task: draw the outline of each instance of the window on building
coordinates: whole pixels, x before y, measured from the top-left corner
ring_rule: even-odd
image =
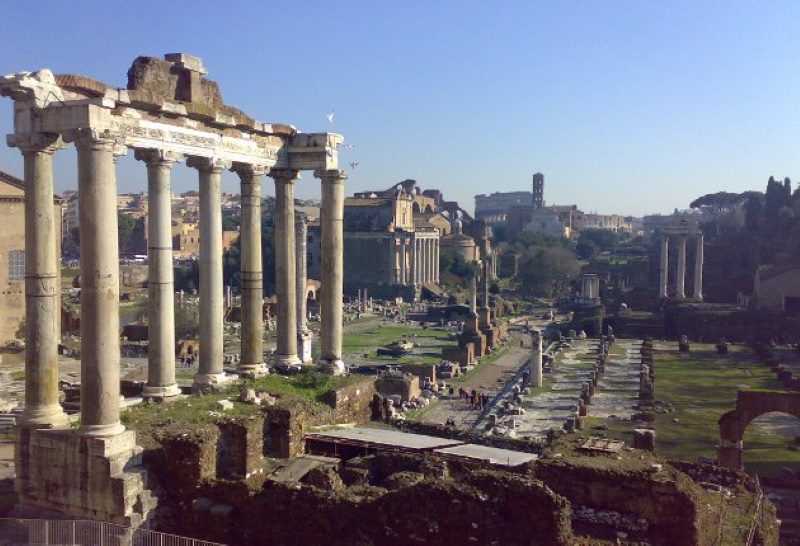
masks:
[[[25,277],[25,251],[17,250],[9,252],[8,258],[9,260],[9,273],[8,277],[10,282],[23,281]]]

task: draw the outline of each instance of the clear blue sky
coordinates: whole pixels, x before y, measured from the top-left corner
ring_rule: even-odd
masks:
[[[342,152],[342,163],[359,162],[348,183],[348,192],[384,187],[409,177],[418,180],[423,188],[438,188],[470,210],[478,192],[529,190],[533,172],[545,173],[545,200],[551,204],[577,204],[585,211],[633,214],[669,212],[710,191],[764,189],[768,176],[800,178],[800,39],[800,2],[606,1],[565,2],[385,1],[161,2],[85,2],[4,2],[0,11],[0,73],[48,68],[57,73],[80,73],[123,88],[131,61],[138,55],[162,56],[166,52],[188,52],[203,58],[212,78],[220,83],[224,100],[264,122],[290,123],[305,131],[340,131],[355,148]],[[145,191],[145,167],[128,157],[119,162],[119,191]],[[57,190],[77,186],[73,148],[57,155]],[[22,160],[18,151],[0,146],[0,169],[22,175]],[[175,190],[196,188],[196,172],[181,166],[174,171]],[[12,132],[12,101],[0,99],[0,134]],[[318,196],[318,183],[308,173],[297,190],[300,197]],[[236,191],[236,177],[225,175],[226,190]],[[333,107],[337,115],[331,125],[324,116]]]

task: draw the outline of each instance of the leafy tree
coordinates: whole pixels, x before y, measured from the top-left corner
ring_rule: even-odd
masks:
[[[538,246],[529,248],[523,255],[520,270],[518,276],[526,292],[535,295],[544,296],[549,295],[554,285],[558,280],[577,275],[580,269],[575,253],[569,249],[557,246]]]

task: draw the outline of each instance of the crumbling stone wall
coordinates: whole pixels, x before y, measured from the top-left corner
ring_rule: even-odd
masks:
[[[221,517],[204,510],[183,509],[164,522],[162,529],[232,544],[268,544],[272,545],[323,544],[334,546],[369,545],[447,544],[574,545],[570,521],[569,503],[539,481],[529,476],[489,470],[472,470],[449,464],[438,458],[391,454],[382,454],[353,460],[329,477],[324,488],[314,487],[307,482],[319,483],[321,476],[310,474],[299,483],[276,483],[252,484],[215,482],[203,484],[195,493],[215,503],[223,502],[232,508],[227,516]],[[186,498],[183,506],[191,506],[191,500]]]
[[[572,504],[598,509],[608,509],[642,518],[648,523],[647,541],[654,546],[670,546],[681,544],[712,545],[716,539],[716,522],[711,520],[710,513],[704,509],[704,502],[696,486],[689,477],[667,466],[657,473],[651,472],[644,468],[624,470],[607,465],[576,464],[562,458],[550,458],[537,461],[534,470],[534,476],[544,482],[557,493],[567,498]]]
[[[369,421],[371,416],[369,405],[376,390],[376,378],[371,377],[357,383],[341,387],[331,391],[326,398],[326,403],[332,407],[335,413],[333,419],[338,423],[364,423]]]
[[[261,416],[245,418],[227,419],[217,422],[220,434],[217,444],[216,476],[222,478],[246,478],[261,471],[264,466],[263,448],[264,444],[264,420]]]

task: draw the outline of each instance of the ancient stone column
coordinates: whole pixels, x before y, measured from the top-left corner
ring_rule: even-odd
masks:
[[[697,301],[703,301],[703,295],[702,291],[703,277],[704,253],[704,237],[702,232],[698,232],[695,237],[696,243],[695,261],[694,282],[694,294],[693,299]]]
[[[434,282],[439,283],[440,281],[440,237],[436,237],[434,244]]]
[[[231,164],[217,159],[201,157],[190,157],[186,164],[199,170],[200,281],[199,368],[194,381],[195,388],[202,389],[215,386],[225,381],[223,365],[223,335],[224,331],[223,298],[221,187],[221,174],[223,170],[230,168]]]
[[[411,265],[410,267],[411,271],[411,275],[410,284],[416,286],[419,281],[417,280],[419,279],[417,269],[418,265],[417,240],[415,234],[411,240],[411,255],[410,253]]]
[[[322,230],[322,269],[321,288],[322,292],[321,343],[320,366],[326,372],[336,374],[344,373],[345,367],[341,359],[342,353],[343,291],[343,234],[344,186],[347,176],[346,171],[336,170],[316,170],[314,176],[321,180],[322,194],[321,226]]]
[[[389,278],[389,284],[398,284],[398,270],[397,263],[398,259],[397,254],[397,243],[395,238],[392,233],[388,240],[389,244],[389,261],[390,265]]]
[[[426,243],[427,247],[426,258],[427,256],[427,267],[426,282],[430,283],[434,282],[434,273],[433,266],[434,262],[433,249],[433,239],[428,238]]]
[[[240,177],[241,199],[241,224],[240,228],[241,262],[240,272],[241,288],[241,357],[237,368],[242,374],[255,375],[263,374],[266,370],[263,355],[263,283],[261,209],[261,178],[267,170],[266,167],[242,163],[234,163],[232,169]]]
[[[171,215],[171,170],[175,162],[182,160],[183,155],[164,151],[139,149],[135,153],[135,158],[146,163],[148,179],[148,287],[149,309],[148,332],[148,378],[141,395],[147,398],[165,398],[181,394],[175,378],[175,342],[174,289]]]
[[[307,294],[306,290],[307,272],[307,223],[304,215],[300,214],[295,218],[296,266],[297,334],[298,356],[302,364],[310,364],[312,357],[311,351],[312,347],[312,336],[307,327]]]
[[[274,170],[269,174],[275,180],[276,208],[275,237],[276,261],[277,323],[277,339],[276,364],[282,367],[300,366],[301,362],[297,354],[296,273],[294,207],[294,183],[298,176],[298,170]],[[323,239],[323,256],[325,251],[325,243]],[[341,297],[338,305],[341,307]]]
[[[25,224],[25,294],[26,319],[25,348],[25,406],[18,422],[24,428],[47,428],[65,426],[68,420],[58,401],[58,352],[60,305],[60,277],[58,249],[58,238],[61,232],[61,226],[56,224],[53,184],[52,159],[56,150],[65,147],[57,135],[36,134],[25,138],[9,137],[9,145],[20,148],[24,158],[25,198],[24,206]]]
[[[542,352],[542,339],[541,332],[535,329],[531,331],[532,339],[532,346],[530,364],[530,377],[531,385],[535,387],[543,386]]]
[[[481,328],[487,328],[490,326],[491,318],[491,311],[489,305],[489,300],[488,263],[484,260],[481,265],[483,279],[482,277],[483,291],[483,300],[479,315],[479,321]]]
[[[668,289],[668,273],[669,251],[669,235],[665,233],[661,233],[661,256],[659,273],[660,272],[659,296],[662,298],[669,298]]]
[[[400,245],[400,277],[399,281],[401,285],[407,285],[407,242],[404,236],[401,236],[400,240],[398,241]]]
[[[676,297],[679,299],[685,299],[685,284],[686,262],[686,235],[681,233],[678,237],[678,262],[676,272]]]
[[[120,421],[120,329],[119,306],[119,264],[116,175],[115,170],[115,153],[122,153],[114,139],[101,136],[92,130],[79,130],[72,136],[76,144],[78,160],[79,223],[81,238],[80,276],[81,286],[81,433],[88,436],[109,436],[124,432],[124,427]]]

